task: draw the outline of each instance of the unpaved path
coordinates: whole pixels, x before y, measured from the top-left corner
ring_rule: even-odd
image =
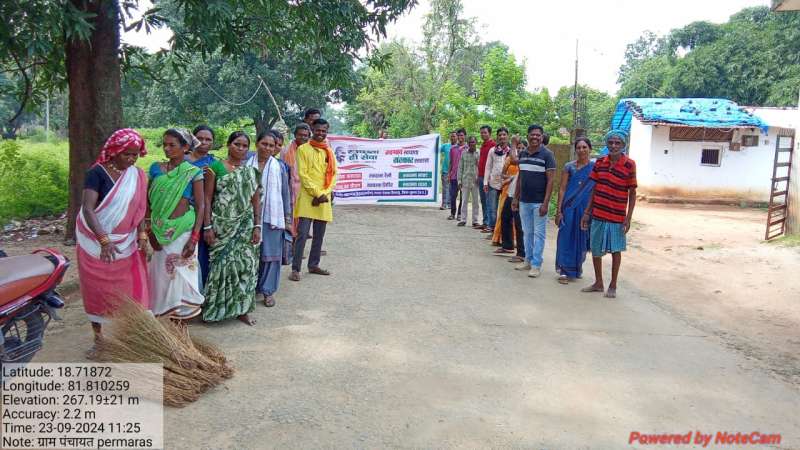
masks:
[[[258,323],[252,329],[234,321],[214,325],[194,324],[191,330],[217,343],[237,366],[237,375],[190,407],[166,410],[166,440],[168,449],[451,447],[626,448],[630,432],[751,431],[783,434],[781,448],[800,448],[800,390],[730,347],[717,335],[696,327],[659,305],[660,292],[650,288],[644,293],[623,278],[616,301],[578,292],[578,285],[561,286],[553,281],[554,233],[550,230],[543,278],[533,280],[510,269],[511,265],[494,255],[473,229],[456,227],[436,208],[339,206],[336,223],[329,228],[323,265],[335,274],[331,277],[305,276],[299,284],[283,280],[276,308],[257,307]],[[64,321],[50,330],[39,361],[80,361],[90,342],[90,331],[78,302],[69,303]]]
[[[763,241],[766,215],[765,210],[718,206],[681,205],[654,205],[645,203],[637,208],[630,252],[626,256],[625,279],[662,308],[704,331],[719,336],[727,346],[743,353],[768,369],[774,374],[800,387],[800,247],[791,248]]]

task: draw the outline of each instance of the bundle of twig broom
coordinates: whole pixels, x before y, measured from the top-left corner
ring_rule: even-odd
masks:
[[[103,362],[120,363],[159,363],[163,365],[163,400],[165,405],[179,407],[195,401],[205,392],[233,375],[233,370],[220,350],[211,344],[190,336],[186,325],[165,318],[157,319],[150,312],[131,300],[122,300],[115,308],[111,323],[103,328],[103,334],[96,346],[96,359]]]

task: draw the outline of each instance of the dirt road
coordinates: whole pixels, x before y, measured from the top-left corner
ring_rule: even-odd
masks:
[[[436,208],[382,207],[337,207],[336,223],[329,229],[323,266],[333,271],[333,277],[306,276],[297,284],[283,278],[275,309],[257,308],[258,323],[252,329],[234,321],[216,325],[193,324],[192,331],[217,343],[237,366],[237,376],[192,405],[164,413],[168,449],[451,447],[625,448],[631,432],[744,432],[781,433],[781,448],[800,448],[800,390],[785,377],[776,376],[771,366],[738,350],[716,330],[721,322],[690,320],[682,307],[693,304],[704,311],[710,299],[726,299],[704,284],[686,286],[694,295],[683,306],[671,302],[676,290],[693,281],[688,275],[672,271],[655,250],[635,249],[628,254],[617,301],[578,292],[579,285],[560,286],[553,279],[554,231],[549,232],[543,278],[530,279],[496,256],[474,230],[456,227]],[[90,330],[77,301],[66,310],[64,323],[52,327],[38,361],[80,361],[90,342]],[[647,228],[655,229],[644,211],[636,233],[646,242]],[[714,288],[730,294],[737,289],[730,279],[747,279],[733,275]],[[780,284],[791,293],[796,284]],[[692,276],[702,271],[686,267]],[[664,282],[665,272],[675,278]],[[721,241],[718,251],[729,248]]]

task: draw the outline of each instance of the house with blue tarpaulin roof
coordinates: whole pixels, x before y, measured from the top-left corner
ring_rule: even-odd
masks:
[[[748,201],[764,202],[769,199],[776,145],[781,136],[793,136],[796,118],[796,108],[769,108],[743,107],[727,99],[697,98],[626,98],[619,101],[611,122],[611,128],[624,129],[630,134],[629,156],[636,161],[639,190],[646,195],[692,199]]]

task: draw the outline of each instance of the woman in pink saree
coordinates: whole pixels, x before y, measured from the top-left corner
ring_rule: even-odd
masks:
[[[101,327],[121,299],[130,299],[149,309],[149,295],[146,263],[144,249],[147,242],[144,219],[147,205],[147,178],[142,170],[134,166],[138,157],[147,154],[142,136],[132,129],[119,129],[108,138],[95,164],[87,171],[82,198],[82,206],[77,219],[76,229],[77,253],[80,287],[86,312],[91,322],[96,339],[100,338]]]

